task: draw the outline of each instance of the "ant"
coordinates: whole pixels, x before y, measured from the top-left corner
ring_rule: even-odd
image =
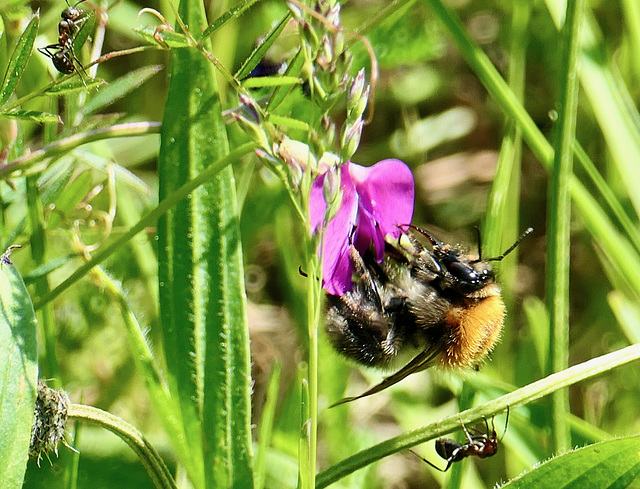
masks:
[[[86,0],[81,0],[73,6],[67,3],[68,7],[61,13],[61,20],[58,25],[59,36],[58,43],[41,48],[37,50],[51,59],[55,68],[61,73],[66,74],[71,74],[78,71],[75,64],[77,63],[84,72],[84,68],[76,56],[73,47],[73,37],[79,30],[82,23],[85,22],[90,15],[76,6]]]
[[[509,414],[509,409],[507,409],[505,425],[502,437],[498,439],[495,429],[494,418],[492,418],[492,428],[490,433],[487,419],[483,417],[486,429],[485,434],[473,429],[473,436],[462,423],[462,427],[466,435],[467,443],[462,444],[450,439],[438,439],[435,443],[435,449],[439,456],[447,462],[446,468],[442,469],[411,450],[416,456],[434,468],[442,472],[446,472],[454,462],[458,462],[468,457],[473,456],[480,458],[485,458],[490,457],[496,454],[498,450],[498,445],[507,429]]]

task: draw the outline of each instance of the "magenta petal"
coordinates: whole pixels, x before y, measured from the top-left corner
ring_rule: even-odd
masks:
[[[380,262],[384,259],[385,243],[384,236],[380,230],[375,220],[368,211],[361,206],[358,210],[358,215],[356,235],[354,242],[356,249],[362,254],[366,253],[369,249],[372,243],[373,243],[376,260]]]
[[[356,187],[357,192],[360,198],[360,204],[377,224],[383,237],[389,235],[393,238],[399,237],[402,232],[398,225],[409,224],[412,218],[414,203],[414,184],[413,175],[409,167],[402,161],[395,159],[388,159],[381,161],[370,167],[364,167],[354,164],[349,164],[349,170]]]
[[[340,187],[342,191],[342,199],[340,207],[333,219],[327,224],[324,237],[324,249],[322,266],[324,287],[327,292],[334,295],[342,295],[351,288],[353,268],[349,255],[350,238],[355,225],[358,207],[358,197],[346,165],[341,168],[341,178]],[[314,180],[310,195],[310,213],[311,225],[313,232],[322,222],[327,206],[324,199],[323,186],[326,173]]]

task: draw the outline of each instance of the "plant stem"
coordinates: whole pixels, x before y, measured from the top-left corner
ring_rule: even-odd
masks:
[[[138,429],[121,419],[112,414],[94,407],[78,404],[69,404],[68,417],[100,425],[115,434],[128,444],[133,450],[137,454],[157,489],[176,489],[177,487],[168,469],[159,455]]]
[[[558,119],[556,128],[554,160],[550,175],[549,194],[549,206],[547,296],[548,311],[550,311],[551,349],[550,355],[552,372],[559,372],[567,368],[569,357],[569,289],[571,199],[569,190],[573,167],[573,144],[575,133],[578,90],[577,60],[579,49],[578,39],[583,0],[568,0],[565,23],[562,32],[563,47],[561,72],[565,75],[561,81]],[[557,390],[553,396],[553,433],[556,452],[566,451],[571,445],[569,426],[566,421],[566,414],[570,412],[568,390]]]

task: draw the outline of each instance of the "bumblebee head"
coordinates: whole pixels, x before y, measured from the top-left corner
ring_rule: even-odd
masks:
[[[515,243],[502,254],[496,257],[483,259],[480,233],[478,229],[478,259],[472,259],[458,248],[441,242],[426,231],[413,225],[407,225],[428,239],[432,246],[432,257],[445,288],[450,288],[462,294],[470,294],[479,290],[495,281],[495,275],[489,262],[502,260],[517,247],[524,238],[532,232],[534,228],[529,228],[517,239]]]
[[[480,259],[472,260],[458,249],[445,245],[444,249],[434,245],[433,253],[437,256],[437,260],[443,268],[445,273],[449,279],[450,287],[463,294],[474,292],[484,287],[488,283],[495,281],[495,275],[489,263]]]

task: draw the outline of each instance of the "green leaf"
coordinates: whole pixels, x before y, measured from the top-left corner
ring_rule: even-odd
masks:
[[[36,319],[29,294],[19,274],[4,254],[0,266],[0,419],[0,476],[3,489],[22,488],[29,448],[31,427],[33,420],[36,393],[37,373]]]
[[[250,364],[239,222],[233,168],[226,167],[173,208],[158,224],[159,244],[159,271],[161,316],[170,392],[178,400],[183,427],[192,451],[178,454],[196,488],[249,488],[253,486],[250,420]],[[163,120],[159,161],[159,187],[161,200],[168,198],[183,184],[229,153],[228,143],[213,65],[194,48],[174,49],[168,97]],[[204,23],[203,5],[199,0],[182,0],[179,11],[184,22],[196,32]]]
[[[81,91],[88,91],[92,89],[106,84],[105,80],[97,78],[91,79],[85,84],[80,81],[72,81],[65,77],[63,77],[57,82],[42,92],[43,94],[54,95],[61,95]]]
[[[1,113],[0,116],[8,118],[24,120],[28,120],[33,122],[46,123],[58,123],[62,124],[62,120],[59,116],[55,114],[36,111],[16,110]]]
[[[640,480],[640,457],[638,449],[640,445],[640,436],[633,436],[589,445],[580,449],[571,451],[542,464],[535,469],[500,487],[511,489],[525,488],[530,489],[544,488],[565,489],[619,489],[637,487]]]
[[[140,86],[164,67],[160,65],[153,66],[146,66],[130,72],[99,90],[97,94],[92,97],[82,110],[84,114],[90,114],[99,110],[115,102]]]
[[[19,39],[13,52],[4,78],[0,90],[0,107],[6,103],[13,92],[23,73],[31,54],[39,25],[39,18],[36,14],[31,20],[23,33]]]
[[[200,37],[199,42],[202,42],[215,32],[219,28],[232,18],[234,17],[238,17],[241,15],[253,5],[261,0],[245,0],[234,7],[230,9],[217,19],[209,26],[205,30]]]
[[[238,79],[242,79],[249,75],[251,72],[259,63],[263,58],[268,50],[273,44],[289,21],[292,14],[289,13],[265,35],[260,43],[252,52],[249,57],[245,60],[240,68],[234,76]]]
[[[85,21],[81,23],[80,29],[78,31],[73,37],[73,47],[75,52],[78,53],[89,37],[89,36],[94,29],[97,21],[96,17],[93,13],[89,11],[85,11],[87,17],[85,17]]]

